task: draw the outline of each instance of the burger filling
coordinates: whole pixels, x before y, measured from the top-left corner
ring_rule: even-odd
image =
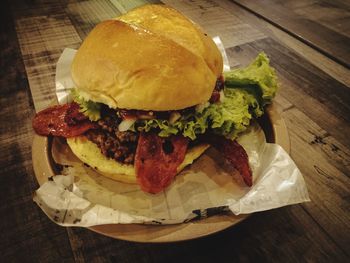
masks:
[[[108,106],[101,105],[100,112],[101,116],[99,120],[94,122],[97,124],[95,128],[87,131],[85,135],[88,139],[96,144],[100,149],[102,154],[124,164],[133,164],[140,132],[135,131],[135,127],[137,127],[136,120],[142,121],[143,120],[160,119],[164,121],[171,120],[175,114],[182,115],[180,114],[190,113],[195,111],[194,107],[189,108],[179,111],[166,111],[162,112],[127,110],[114,110],[107,107]],[[167,140],[163,147],[165,152],[171,153],[173,147]],[[196,141],[191,141],[190,147],[196,144]],[[134,130],[129,130],[131,125],[135,125]]]
[[[162,188],[155,187],[156,182],[167,182],[161,187],[166,187],[176,173],[176,167],[184,157],[187,148],[202,138],[218,149],[233,166],[240,171],[247,185],[252,185],[252,178],[245,151],[235,140],[239,134],[247,129],[252,118],[261,116],[264,111],[264,106],[270,103],[277,90],[277,82],[274,69],[270,67],[268,57],[262,52],[248,67],[224,73],[224,78],[218,79],[210,99],[205,103],[181,110],[160,112],[118,109],[111,109],[105,105],[87,100],[81,96],[77,90],[72,90],[73,103],[52,107],[37,114],[33,121],[33,127],[38,134],[71,137],[84,135],[98,146],[105,156],[125,164],[135,164],[137,174],[139,182],[143,182],[141,188],[153,193]],[[167,174],[167,180],[164,180],[163,174]]]
[[[102,154],[109,158],[115,159],[117,161],[126,164],[133,164],[137,145],[138,137],[138,133],[129,131],[119,132],[117,128],[113,129],[103,124],[104,120],[102,120],[98,122],[99,124],[99,128],[94,130],[90,130],[85,133],[86,137],[91,141],[95,143],[100,149]]]
[[[113,110],[101,104],[100,109],[100,119],[96,122],[98,126],[94,129],[89,130],[84,134],[88,139],[96,144],[100,149],[102,154],[124,164],[134,164],[134,160],[138,141],[138,132],[128,130],[137,120],[144,121],[157,119],[171,123],[175,122],[184,115],[189,114],[194,114],[195,110],[195,106],[178,111],[167,111],[159,112],[135,110],[126,110],[122,109],[118,110]],[[224,86],[223,78],[219,78],[216,83],[214,90],[210,99],[211,104],[212,103],[218,102],[220,98],[220,91],[222,91]],[[168,140],[164,145],[165,152],[171,153],[173,147]]]

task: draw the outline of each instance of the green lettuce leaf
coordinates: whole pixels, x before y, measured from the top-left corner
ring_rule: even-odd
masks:
[[[260,92],[263,104],[269,104],[276,93],[278,88],[277,81],[277,77],[274,69],[269,64],[269,59],[266,54],[262,51],[257,57],[248,67],[234,70],[224,73],[225,83],[226,87],[236,88],[240,88],[247,85],[256,85],[256,89],[260,89]]]
[[[80,107],[80,111],[92,121],[96,121],[100,119],[101,118],[100,114],[101,104],[99,103],[93,102],[89,100],[85,100],[82,96],[80,96],[78,91],[76,90],[78,89],[72,89],[70,94],[72,97],[74,102],[78,103]]]
[[[258,102],[254,94],[248,90],[242,89],[233,89],[225,88],[224,93],[225,97],[221,103],[212,104],[208,109],[209,121],[211,123],[210,128],[212,128],[215,133],[222,135],[230,139],[234,139],[250,125],[250,122],[253,117],[260,117],[263,113],[263,108]]]
[[[257,101],[254,95],[247,90],[243,89],[232,89],[224,88],[224,97],[221,102],[211,104],[200,112],[197,111],[183,116],[173,124],[166,120],[159,120],[155,119],[151,120],[139,120],[134,124],[133,129],[135,130],[148,132],[152,129],[158,130],[160,136],[166,137],[172,134],[181,134],[193,140],[196,138],[198,134],[203,134],[209,129],[218,134],[226,136],[228,138],[232,139],[236,138],[239,133],[244,131],[250,123],[253,116],[258,117],[263,114],[263,109]]]

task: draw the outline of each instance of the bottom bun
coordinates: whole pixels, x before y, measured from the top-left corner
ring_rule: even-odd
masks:
[[[91,167],[99,173],[109,178],[120,182],[133,184],[137,184],[136,175],[134,165],[130,165],[124,164],[118,162],[113,159],[108,158],[103,155],[97,145],[89,140],[83,136],[68,138],[67,142],[71,149],[74,154],[83,162]],[[184,159],[177,169],[178,173],[184,169],[188,165],[192,164],[194,160],[198,158],[208,147],[209,149],[209,144],[200,144],[188,149]]]

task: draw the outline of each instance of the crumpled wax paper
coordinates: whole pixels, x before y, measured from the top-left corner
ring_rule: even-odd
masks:
[[[35,192],[34,200],[48,216],[58,224],[66,226],[81,226],[85,227],[104,224],[128,224],[133,223],[156,224],[169,224],[186,222],[193,219],[197,219],[225,211],[231,211],[235,215],[251,213],[303,202],[309,201],[307,189],[302,175],[291,158],[280,145],[266,143],[264,133],[255,122],[246,132],[239,137],[238,141],[246,150],[253,173],[253,187],[247,187],[238,173],[227,165],[216,150],[210,149],[191,165],[179,174],[171,185],[161,193],[154,195],[142,192],[137,185],[120,183],[100,175],[90,168],[79,161],[70,151],[69,147],[62,141],[55,139],[52,148],[52,154],[55,161],[63,166],[62,175],[54,175]],[[70,65],[76,51],[71,49],[65,49],[62,54],[57,64],[56,75],[56,91],[59,102],[64,103],[69,101],[68,90],[74,86],[70,76]],[[220,49],[225,57],[224,49],[222,45]],[[220,46],[220,39],[216,39],[215,42]],[[225,69],[229,69],[226,58]]]

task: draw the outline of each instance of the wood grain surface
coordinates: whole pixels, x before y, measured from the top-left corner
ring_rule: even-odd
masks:
[[[32,196],[33,190],[38,187],[32,169],[31,154],[32,134],[31,119],[34,113],[34,109],[23,61],[17,39],[13,17],[8,9],[0,8],[0,69],[0,84],[1,90],[0,103],[1,107],[0,116],[2,123],[0,127],[0,197],[2,201],[0,205],[0,225],[1,237],[0,242],[1,262],[45,262],[52,261],[61,262],[61,260],[73,261],[73,256],[66,230],[57,226],[49,220],[37,207],[33,206]]]
[[[31,151],[32,136],[31,119],[35,111],[46,107],[54,97],[54,79],[56,62],[63,49],[67,47],[77,48],[96,23],[114,17],[128,9],[147,1],[49,0],[10,0],[1,2],[0,17],[0,106],[0,119],[2,123],[0,127],[0,196],[3,201],[0,205],[0,221],[2,262],[234,262],[349,262],[350,258],[350,135],[349,12],[349,3],[345,1],[308,0],[286,1],[269,0],[259,1],[235,0],[231,1],[195,0],[187,1],[163,0],[200,24],[211,36],[218,35],[224,41],[232,68],[245,65],[261,51],[265,51],[271,59],[271,63],[277,70],[281,88],[275,100],[286,123],[291,140],[291,156],[302,172],[308,186],[311,202],[258,213],[236,227],[202,239],[171,244],[141,244],[112,239],[81,228],[62,228],[51,222],[32,201],[32,194],[38,186],[32,170]]]
[[[316,49],[320,52],[348,68],[350,68],[350,51],[349,53],[350,39],[349,29],[350,21],[350,5],[348,1],[329,1],[325,0],[313,1],[295,1],[289,0],[285,1],[275,0],[253,1],[245,0],[233,0],[235,3],[275,25],[277,27],[287,32],[300,40]]]

